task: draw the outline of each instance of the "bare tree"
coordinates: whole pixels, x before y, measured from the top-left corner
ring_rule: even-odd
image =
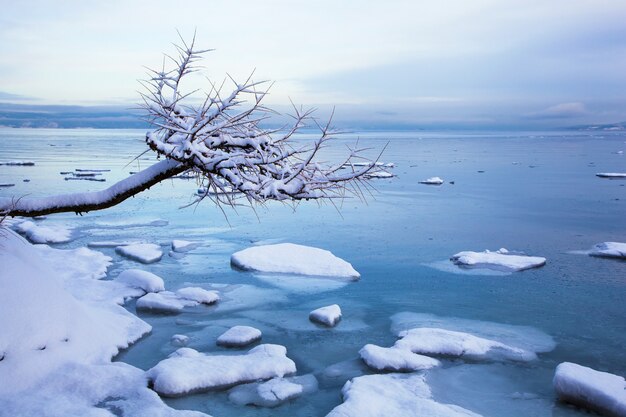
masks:
[[[380,169],[374,162],[354,165],[350,161],[360,157],[361,150],[350,149],[344,161],[334,165],[319,163],[319,152],[335,134],[329,123],[320,125],[310,112],[294,107],[293,123],[285,128],[274,130],[263,129],[260,125],[275,112],[261,104],[268,91],[267,82],[256,82],[250,77],[241,84],[233,80],[234,88],[227,94],[212,82],[208,92],[182,90],[183,82],[189,74],[199,70],[197,62],[207,50],[196,49],[195,38],[189,43],[181,42],[174,57],[168,56],[161,71],[150,71],[150,77],[142,83],[146,89],[141,95],[145,119],[155,128],[144,138],[150,150],[156,152],[161,161],[101,191],[59,195],[41,198],[0,198],[0,215],[30,217],[61,212],[86,212],[114,206],[164,180],[186,172],[195,173],[210,192],[200,195],[196,202],[210,195],[217,196],[217,203],[235,204],[235,198],[242,199],[248,204],[260,203],[270,200],[293,201],[344,197],[348,191],[359,194],[371,171]],[[316,126],[320,133],[316,140],[305,146],[293,141],[293,135],[306,125]]]

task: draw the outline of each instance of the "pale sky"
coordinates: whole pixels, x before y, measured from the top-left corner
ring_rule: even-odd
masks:
[[[173,53],[172,43],[178,40],[177,29],[188,39],[196,29],[199,46],[216,49],[207,55],[205,72],[212,80],[221,81],[227,72],[240,79],[256,68],[255,78],[276,81],[268,102],[281,108],[291,98],[295,103],[319,107],[323,113],[336,106],[337,118],[370,123],[429,124],[435,123],[561,125],[592,122],[617,122],[626,120],[626,1],[587,0],[363,1],[195,1],[0,1],[0,102],[96,105],[106,104],[129,105],[138,101],[138,79],[145,78],[144,66],[160,68],[163,52]],[[196,77],[189,87],[209,85]]]

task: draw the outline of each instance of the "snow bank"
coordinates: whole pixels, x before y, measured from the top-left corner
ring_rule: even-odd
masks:
[[[419,181],[420,184],[433,185],[440,185],[444,183],[444,180],[439,177],[431,177],[425,180]]]
[[[480,417],[479,415],[455,405],[438,403],[432,399],[432,395],[423,375],[410,375],[386,374],[384,375],[371,375],[358,377],[346,382],[342,390],[344,402],[332,410],[326,417],[421,417],[425,416],[432,417]]]
[[[330,327],[334,327],[341,319],[342,316],[340,306],[336,304],[331,305],[319,308],[310,312],[309,319],[314,322]]]
[[[20,233],[26,236],[27,239],[34,243],[65,243],[72,240],[72,233],[71,229],[63,225],[45,226],[29,221],[22,221],[14,225],[14,229]]]
[[[150,272],[137,269],[128,269],[119,274],[116,280],[126,284],[134,288],[138,288],[148,293],[163,291],[165,290],[164,283],[162,278]]]
[[[220,300],[220,298],[217,291],[212,290],[208,290],[198,287],[186,287],[180,289],[176,291],[176,295],[180,298],[197,302],[198,303],[210,305],[215,303]]]
[[[427,369],[441,365],[438,360],[422,355],[416,354],[408,350],[404,350],[396,347],[386,348],[371,344],[367,344],[359,351],[359,355],[368,366],[373,369],[379,371],[409,372]]]
[[[361,276],[349,263],[335,256],[330,252],[322,249],[287,243],[251,247],[235,253],[231,257],[231,265],[239,269],[266,272],[323,276],[344,277],[357,279]]]
[[[592,256],[602,257],[619,258],[626,259],[626,243],[616,242],[603,242],[595,245],[589,253]]]
[[[513,272],[544,266],[546,262],[546,258],[514,254],[510,254],[510,252],[503,248],[495,252],[488,251],[480,252],[466,251],[460,252],[452,256],[450,260],[457,265],[464,267],[477,268],[484,268],[508,271]]]
[[[146,243],[142,243],[138,244],[132,244],[124,246],[120,246],[115,249],[117,253],[130,259],[143,263],[153,263],[158,261],[162,258],[163,254],[159,245]]]
[[[273,378],[268,381],[259,383],[252,383],[240,385],[231,389],[228,395],[230,401],[238,405],[253,405],[263,407],[275,407],[300,396],[303,394],[317,391],[318,385],[317,379],[311,374],[308,375],[284,378]]]
[[[283,376],[296,372],[296,367],[294,362],[286,356],[286,349],[279,345],[264,344],[253,348],[245,355],[206,355],[196,352],[197,354],[166,358],[145,373],[155,391],[162,395],[169,396],[185,395],[194,392],[223,388],[242,383]]]
[[[228,347],[239,347],[246,346],[260,340],[262,336],[262,332],[254,327],[246,326],[234,326],[218,337],[217,342],[218,345]]]
[[[400,349],[405,349],[415,353],[456,357],[461,357],[473,360],[498,359],[505,359],[519,361],[530,361],[536,359],[536,353],[515,347],[493,340],[478,337],[468,333],[447,330],[436,328],[416,328],[399,333],[401,339],[396,342],[394,346]]]
[[[595,411],[603,415],[614,417],[626,417],[626,382],[624,378],[613,374],[598,371],[574,363],[564,362],[557,366],[553,382],[557,394],[560,400]]]

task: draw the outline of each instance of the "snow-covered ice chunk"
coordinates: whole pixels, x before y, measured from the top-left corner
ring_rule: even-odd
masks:
[[[46,226],[35,223],[31,221],[25,221],[15,224],[14,229],[20,233],[26,236],[27,239],[34,243],[65,243],[72,240],[72,232],[70,228],[62,225],[52,225]]]
[[[326,417],[421,417],[425,416],[432,417],[480,417],[479,415],[456,405],[438,403],[432,397],[431,391],[423,375],[386,374],[384,375],[370,375],[358,377],[346,382],[342,390],[344,402],[332,410]]]
[[[115,249],[117,253],[130,259],[143,263],[153,263],[158,261],[162,258],[163,254],[159,245],[146,243],[142,243],[138,244],[132,244],[124,246],[120,246]]]
[[[363,175],[365,176],[363,177],[375,179],[376,178],[390,178],[394,177],[394,174],[386,171],[372,171],[374,172],[369,172]]]
[[[136,300],[136,309],[141,310],[147,310],[155,312],[168,313],[179,313],[185,307],[192,306],[196,306],[198,302],[182,298],[170,291],[163,291],[156,293],[149,293]]]
[[[231,257],[231,265],[239,269],[266,272],[322,276],[344,277],[357,279],[361,276],[348,262],[335,256],[331,252],[322,249],[289,243],[283,243],[272,245],[254,246],[235,253]]]
[[[432,185],[440,185],[444,183],[444,180],[439,177],[435,176],[437,177],[431,177],[427,179],[418,182],[421,184]]]
[[[200,242],[189,241],[183,240],[172,240],[171,244],[172,250],[172,251],[181,253],[183,252],[187,252],[196,248],[199,244],[200,246]]]
[[[621,376],[599,371],[573,363],[565,362],[557,366],[553,382],[557,394],[560,400],[566,402],[598,412],[598,413],[612,417],[626,417],[626,380]]]
[[[184,347],[188,344],[190,339],[188,336],[180,334],[176,334],[171,337],[170,342],[171,345],[179,347]]]
[[[469,333],[459,332],[436,328],[416,328],[401,332],[398,336],[402,338],[395,343],[396,348],[408,350],[414,353],[457,357],[461,357],[473,360],[492,360],[505,359],[519,361],[530,361],[536,359],[536,353],[508,345],[497,341],[475,336]]]
[[[596,176],[603,178],[626,179],[626,173],[597,173]]]
[[[317,380],[313,375],[309,374],[308,375],[283,378],[274,378],[265,382],[244,384],[231,389],[228,396],[230,401],[239,405],[253,405],[263,407],[275,407],[304,394],[316,391],[318,386]]]
[[[339,305],[335,304],[319,308],[310,312],[309,319],[312,321],[326,326],[333,327],[341,320],[342,315],[341,310]]]
[[[212,290],[208,290],[198,287],[186,287],[180,289],[176,291],[176,295],[181,298],[194,301],[203,304],[207,304],[207,305],[216,303],[220,298],[217,291]]]
[[[483,252],[463,251],[454,255],[449,259],[455,264],[463,267],[478,268],[484,268],[508,271],[513,272],[544,266],[546,262],[546,258],[541,257],[513,254],[509,253],[506,249],[503,248],[495,252],[487,250]]]
[[[424,370],[441,365],[439,361],[433,358],[395,347],[387,348],[371,344],[367,344],[358,352],[364,362],[371,368],[378,371],[410,372],[420,370]]]
[[[262,332],[254,327],[248,326],[233,326],[217,338],[217,345],[228,347],[239,347],[246,346],[260,340],[262,336]]]
[[[162,278],[150,272],[137,269],[128,269],[119,274],[116,280],[134,288],[138,288],[148,293],[159,292],[165,290],[164,282]]]
[[[243,383],[284,376],[296,372],[296,364],[286,356],[286,348],[280,345],[262,344],[241,355],[208,355],[200,354],[192,356],[173,357],[163,360],[145,373],[152,385],[153,389],[161,395],[170,396],[178,396],[200,391],[223,388]]]
[[[626,243],[618,242],[603,242],[595,245],[589,253],[592,256],[602,257],[619,258],[626,259]]]

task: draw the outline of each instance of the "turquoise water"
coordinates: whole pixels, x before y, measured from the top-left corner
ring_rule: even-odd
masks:
[[[577,416],[583,413],[555,402],[551,381],[556,364],[571,361],[621,375],[626,375],[626,263],[571,253],[604,241],[626,241],[626,181],[598,179],[595,172],[626,172],[626,134],[617,132],[522,132],[488,133],[362,132],[343,135],[325,155],[329,160],[338,159],[356,139],[374,155],[388,143],[381,160],[395,163],[395,179],[373,180],[374,189],[365,202],[346,198],[338,210],[332,204],[302,203],[297,209],[276,203],[255,209],[226,210],[227,217],[209,203],[180,210],[198,187],[193,180],[169,180],[117,207],[79,217],[67,214],[51,216],[44,222],[72,224],[78,239],[58,248],[86,246],[89,241],[134,238],[165,244],[172,239],[202,240],[206,244],[180,259],[166,256],[158,263],[144,266],[117,256],[112,249],[98,249],[114,258],[109,277],[128,267],[141,267],[163,277],[169,290],[190,284],[208,287],[221,283],[224,301],[215,307],[191,309],[179,315],[138,314],[153,326],[153,332],[116,358],[147,370],[176,349],[168,341],[173,334],[191,335],[191,347],[208,352],[225,352],[215,345],[215,339],[228,325],[250,324],[263,330],[263,341],[285,345],[300,374],[314,373],[320,381],[320,390],[274,409],[234,406],[223,392],[210,392],[167,401],[172,407],[199,409],[216,416],[323,416],[342,401],[340,390],[347,377],[325,378],[323,369],[338,362],[355,360],[358,351],[366,342],[389,346],[396,340],[390,330],[390,316],[403,311],[535,327],[553,337],[558,347],[530,364],[468,364],[450,363],[428,376],[436,399],[459,405],[486,416]],[[16,187],[0,188],[0,196],[45,194],[101,189],[139,167],[131,159],[144,151],[143,132],[115,130],[4,130],[0,130],[0,160],[27,159],[36,161],[35,167],[0,167],[0,183],[13,182]],[[230,269],[229,255],[258,241],[285,241],[324,248],[351,262],[363,277],[357,282],[315,281],[313,286],[304,278],[262,276]],[[462,250],[495,250],[502,247],[548,258],[544,268],[507,275],[462,275],[444,267],[450,255]],[[307,321],[308,311],[334,302],[341,305],[345,318],[334,330],[319,329]],[[104,183],[65,181],[59,172],[80,168],[111,169]],[[166,219],[170,224],[161,227],[127,226],[153,219]],[[421,185],[418,181],[437,175],[447,181],[440,187]],[[153,162],[149,154],[138,161],[143,168]],[[354,361],[355,372],[367,372],[360,363]]]

